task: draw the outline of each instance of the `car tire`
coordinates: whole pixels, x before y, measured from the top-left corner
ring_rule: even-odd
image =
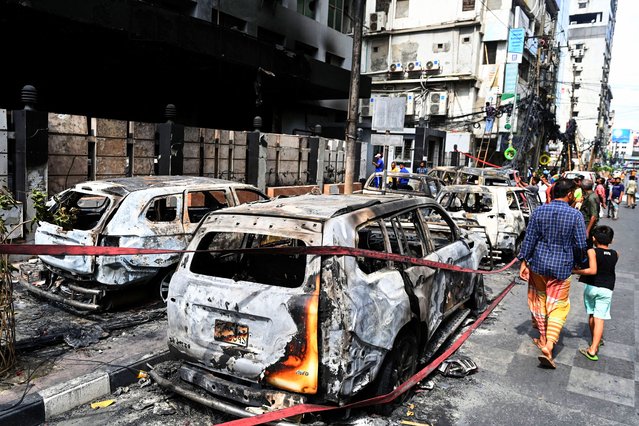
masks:
[[[411,333],[410,329],[399,334],[391,350],[386,356],[375,381],[374,391],[376,395],[384,395],[392,391],[398,386],[414,375],[418,364],[418,346],[417,337]],[[408,393],[404,393],[393,401],[386,404],[380,404],[372,406],[372,412],[386,416],[390,415],[396,406],[404,402],[408,397]]]
[[[485,311],[487,307],[487,298],[484,284],[484,280],[482,275],[477,275],[474,280],[473,291],[467,305],[468,308],[471,309],[471,314],[476,317]]]
[[[166,304],[168,299],[169,285],[172,277],[175,271],[174,269],[170,269],[162,272],[159,277],[159,294],[162,301]]]

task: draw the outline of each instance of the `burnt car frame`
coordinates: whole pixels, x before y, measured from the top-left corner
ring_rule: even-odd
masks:
[[[427,176],[436,177],[440,179],[447,185],[466,185],[507,186],[516,186],[517,174],[515,171],[509,169],[493,168],[466,167],[446,166],[440,166],[432,168],[428,171]]]
[[[54,196],[49,208],[51,218],[62,209],[73,217],[72,223],[63,226],[41,220],[35,234],[35,244],[42,244],[157,248],[181,250],[186,248],[202,218],[211,211],[268,198],[255,187],[242,183],[203,177],[175,176],[145,176],[83,182]],[[166,292],[169,279],[180,257],[179,253],[119,256],[56,256],[40,255],[39,258],[50,272],[43,287],[23,282],[28,290],[78,308],[95,310],[106,307],[105,296],[111,291],[157,279],[162,284],[161,292]],[[61,287],[55,283],[59,278],[62,282]]]
[[[409,172],[405,173],[397,172],[386,172],[386,178],[387,180],[386,185],[382,186],[383,172],[375,172],[367,179],[362,191],[363,194],[376,194],[380,195],[389,193],[392,194],[398,194],[429,197],[434,199],[442,188],[443,184],[439,178],[422,174]]]
[[[213,250],[226,249],[342,246],[410,256],[476,269],[488,250],[481,239],[458,228],[452,218],[434,200],[423,197],[320,196],[308,195],[226,209],[211,214],[204,220],[188,249],[198,252],[185,253],[171,281],[167,306],[169,349],[183,364],[169,375],[178,379],[156,376],[160,384],[187,397],[193,384],[209,391],[208,405],[237,416],[237,406],[268,406],[270,410],[305,402],[342,404],[370,394],[385,394],[414,373],[419,362],[430,358],[445,339],[470,313],[484,310],[486,303],[482,275],[364,257],[317,255],[220,253]]]
[[[480,232],[484,232],[492,252],[493,257],[500,257],[509,260],[519,252],[532,211],[541,205],[538,195],[524,188],[518,187],[488,186],[478,185],[452,185],[444,188],[438,196],[437,200],[453,218],[467,222],[469,227]]]

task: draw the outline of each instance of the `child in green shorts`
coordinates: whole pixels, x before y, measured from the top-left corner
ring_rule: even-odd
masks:
[[[615,250],[611,250],[608,246],[612,242],[614,235],[613,229],[607,226],[598,226],[591,232],[594,247],[588,250],[588,267],[584,269],[575,269],[573,273],[581,275],[580,282],[585,283],[584,300],[586,311],[589,316],[589,323],[592,339],[589,348],[580,348],[579,350],[588,360],[598,361],[598,349],[603,343],[603,337],[604,320],[610,319],[610,306],[616,278],[615,268],[619,255]]]

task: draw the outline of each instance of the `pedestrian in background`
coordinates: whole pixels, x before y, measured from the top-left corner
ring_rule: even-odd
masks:
[[[416,170],[416,173],[421,174],[427,174],[428,170],[428,169],[426,166],[424,161],[420,161],[419,165]]]
[[[613,179],[613,184],[610,191],[610,198],[612,209],[612,216],[613,220],[617,220],[619,216],[619,206],[622,201],[625,189],[623,184],[621,183],[621,179],[622,178],[618,177]]]
[[[603,339],[604,321],[610,319],[611,300],[616,279],[615,267],[618,261],[619,255],[616,251],[609,248],[614,236],[614,230],[607,226],[599,226],[592,231],[594,248],[588,250],[588,267],[584,269],[577,269],[572,272],[581,275],[580,282],[586,284],[584,290],[584,303],[588,319],[591,336],[591,342],[588,348],[579,348],[580,353],[590,360],[597,361],[599,347],[603,345]]]
[[[601,216],[602,218],[605,213],[607,195],[606,197],[605,179],[603,178],[598,178],[597,180],[597,184],[595,189],[595,193],[597,194],[600,204],[601,208],[600,209],[600,218]]]
[[[637,187],[636,176],[632,175],[628,177],[628,181],[626,189],[627,202],[626,207],[631,207],[634,209],[636,205],[635,195],[636,193]]]
[[[584,261],[586,249],[586,231],[582,214],[570,206],[574,201],[575,181],[566,179],[560,179],[554,184],[553,191],[554,199],[548,204],[543,205],[533,211],[518,258],[521,259],[520,278],[528,282],[528,304],[532,315],[533,325],[539,332],[539,339],[532,339],[542,352],[538,359],[542,367],[557,368],[552,355],[570,308],[569,294],[570,286],[570,276],[575,265]]]
[[[600,206],[600,202],[597,195],[593,191],[593,182],[589,178],[582,181],[583,201],[580,210],[584,218],[584,222],[586,227],[586,231],[588,247],[592,247],[591,242],[591,232],[597,224],[599,219]]]
[[[374,156],[374,158],[371,164],[375,165],[375,173],[382,173],[384,170],[384,161],[381,157],[383,156],[379,153]],[[382,177],[377,175],[374,179],[374,186],[378,188],[381,188],[382,181]]]

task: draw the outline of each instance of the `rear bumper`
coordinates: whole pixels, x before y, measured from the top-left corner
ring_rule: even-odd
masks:
[[[218,411],[237,417],[253,417],[263,411],[270,411],[288,407],[306,402],[302,396],[276,390],[258,389],[225,380],[215,376],[207,370],[190,364],[182,363],[176,374],[170,378],[162,376],[161,369],[155,369],[150,372],[151,377],[158,385],[179,395]],[[290,426],[297,423],[282,421],[275,423],[268,423],[286,426]],[[195,390],[199,388],[207,390],[206,397]],[[250,411],[250,407],[255,407]]]

